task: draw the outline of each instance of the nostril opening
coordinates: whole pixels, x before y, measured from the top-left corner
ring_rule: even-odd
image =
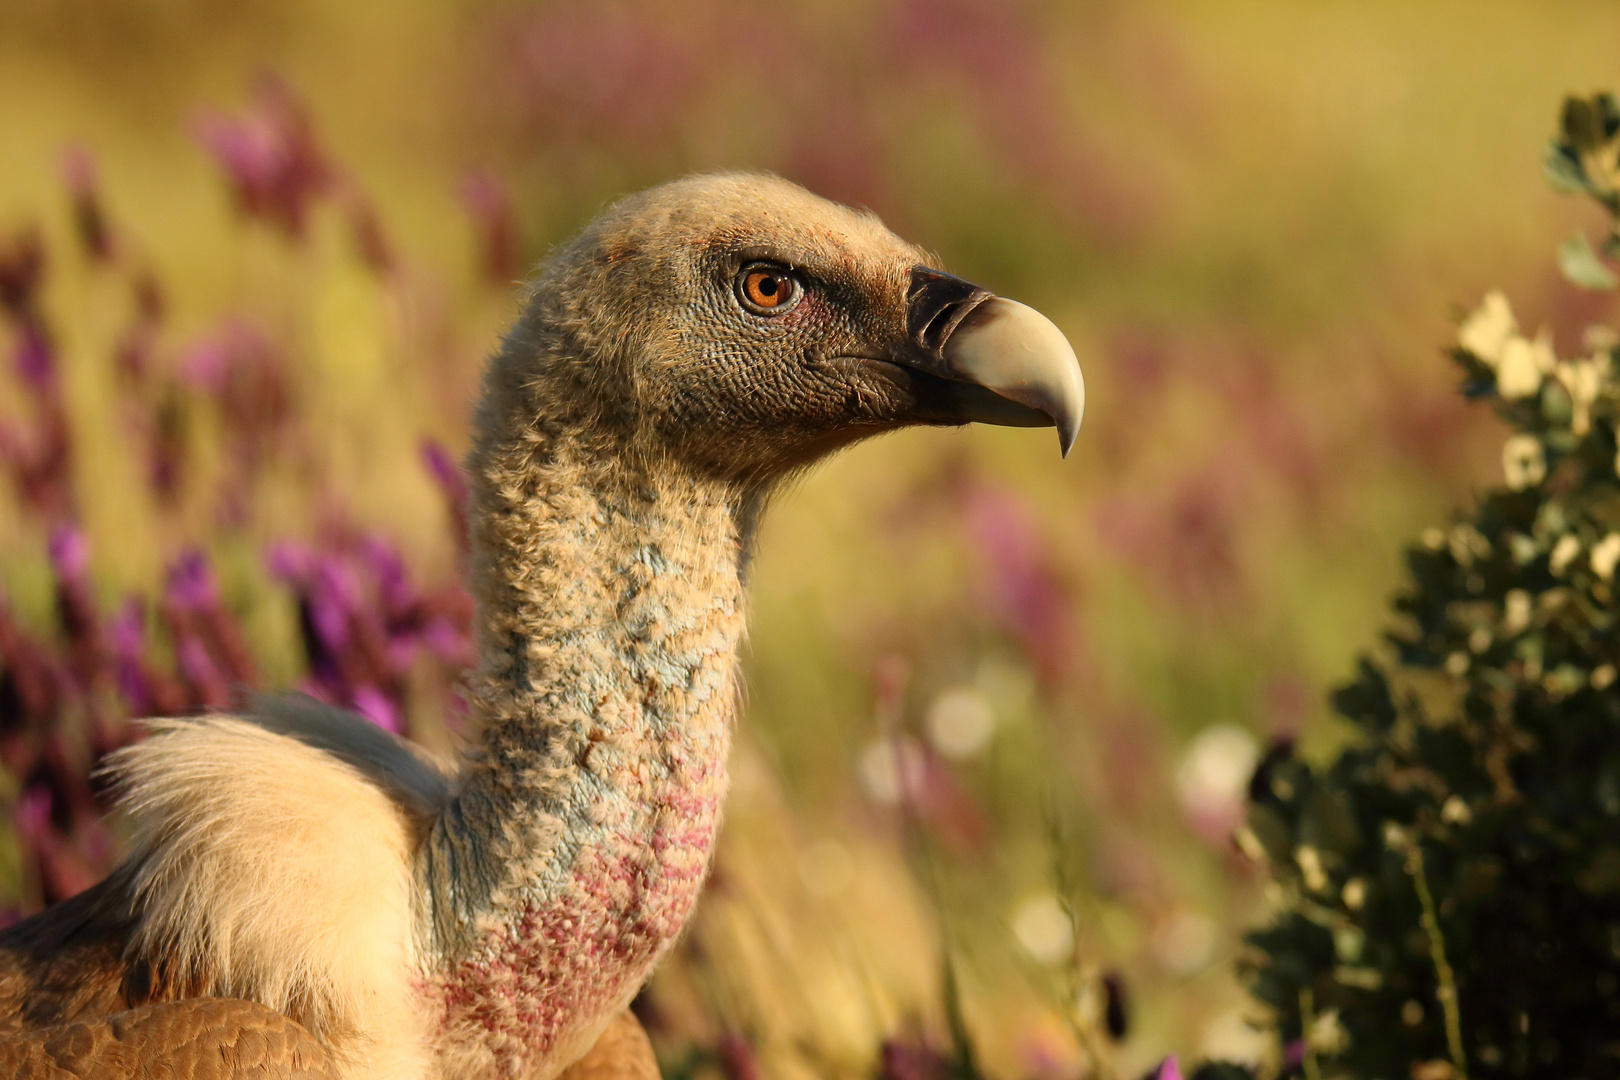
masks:
[[[966,281],[923,267],[913,267],[907,297],[907,328],[915,345],[938,356],[957,327],[969,317],[974,308],[992,295]]]
[[[957,314],[963,306],[959,301],[943,305],[929,320],[922,329],[919,335],[921,344],[932,352],[942,348],[944,341],[955,322]]]

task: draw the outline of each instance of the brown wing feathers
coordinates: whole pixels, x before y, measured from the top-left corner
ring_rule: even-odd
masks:
[[[325,1048],[303,1027],[282,1014],[250,1002],[219,998],[157,1001],[153,998],[185,997],[184,987],[168,986],[147,962],[127,962],[125,952],[132,926],[122,898],[123,876],[116,875],[0,934],[0,1078],[7,1080],[290,1080],[331,1080],[335,1075]]]
[[[215,998],[149,1005],[107,1017],[64,1024],[32,1032],[26,1037],[0,1038],[0,1076],[42,1080],[212,1080],[332,1080],[335,1075],[325,1049],[302,1026],[280,1014],[251,1002]]]
[[[115,876],[0,933],[0,1046],[19,1033],[89,1016],[107,1015],[127,1009],[125,949],[132,921],[118,909],[119,878]]]

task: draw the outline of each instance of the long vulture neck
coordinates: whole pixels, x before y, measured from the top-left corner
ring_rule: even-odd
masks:
[[[495,370],[488,385],[472,459],[474,589],[479,608],[480,660],[471,691],[483,742],[464,775],[460,794],[433,825],[419,860],[425,990],[442,1005],[443,1036],[502,1073],[528,1068],[573,1049],[633,995],[686,922],[708,867],[727,781],[726,764],[739,690],[736,650],[744,631],[743,536],[733,490],[717,481],[635,466],[568,416],[536,418],[533,397]]]

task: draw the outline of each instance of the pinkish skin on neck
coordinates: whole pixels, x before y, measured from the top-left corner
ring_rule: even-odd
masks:
[[[484,728],[483,746],[464,772],[461,792],[434,823],[419,854],[421,987],[457,1076],[545,1075],[586,1048],[600,1025],[626,1005],[684,926],[701,888],[717,833],[739,683],[735,651],[744,631],[744,533],[735,490],[707,479],[664,476],[627,480],[622,462],[606,467],[554,440],[529,441],[520,455],[492,437],[474,450],[474,586],[480,606],[480,664],[472,694]]]

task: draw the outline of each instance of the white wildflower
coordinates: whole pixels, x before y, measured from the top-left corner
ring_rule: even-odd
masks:
[[[1604,581],[1612,580],[1617,563],[1620,563],[1620,533],[1610,532],[1593,547],[1590,557],[1590,561],[1593,571]]]
[[[1258,837],[1248,825],[1242,825],[1233,832],[1233,840],[1246,857],[1256,863],[1264,863],[1267,857],[1265,850]]]
[[[1486,296],[1481,306],[1464,321],[1459,332],[1459,344],[1486,363],[1496,366],[1507,340],[1516,333],[1517,326],[1507,299],[1500,291],[1493,291]]]
[[[1557,362],[1548,333],[1543,329],[1533,341],[1518,335],[1510,336],[1502,347],[1496,367],[1498,392],[1503,398],[1519,399],[1532,396],[1540,390],[1544,378],[1555,370]]]
[[[1581,544],[1578,538],[1572,534],[1564,534],[1554,547],[1549,560],[1549,568],[1554,575],[1563,575],[1571,564],[1579,555],[1581,551]]]
[[[1522,589],[1509,590],[1505,598],[1502,628],[1504,635],[1510,636],[1517,635],[1529,626],[1532,613],[1532,603],[1528,592]]]
[[[1511,489],[1518,490],[1540,483],[1546,476],[1545,451],[1539,439],[1530,434],[1518,434],[1505,441],[1503,448],[1503,466],[1506,483]]]
[[[972,686],[959,686],[942,691],[930,705],[926,719],[926,727],[930,742],[943,756],[954,759],[967,759],[979,753],[988,742],[994,730],[996,718],[992,705],[984,693]]]
[[[1580,361],[1560,362],[1556,365],[1556,376],[1570,397],[1572,407],[1571,432],[1577,436],[1584,436],[1590,429],[1592,404],[1596,401],[1603,383],[1605,363],[1601,365],[1598,359]]]
[[[1535,339],[1531,344],[1534,362],[1538,371],[1544,376],[1553,374],[1558,364],[1558,360],[1553,347],[1553,341],[1550,329],[1544,327],[1539,330]]]
[[[1193,818],[1231,816],[1240,820],[1247,787],[1259,757],[1259,748],[1253,733],[1235,724],[1219,723],[1205,728],[1192,741],[1175,774],[1175,788],[1184,810]]]
[[[1308,845],[1301,845],[1295,852],[1296,861],[1300,867],[1303,879],[1307,889],[1313,892],[1320,892],[1328,886],[1328,879],[1324,870],[1320,853],[1315,847]]]
[[[1444,803],[1441,810],[1441,819],[1449,824],[1467,825],[1472,819],[1472,812],[1466,802],[1460,796],[1453,794]]]
[[[1011,923],[1014,936],[1031,958],[1044,965],[1058,965],[1071,957],[1073,943],[1073,927],[1070,917],[1056,896],[1049,893],[1040,893],[1026,898],[1017,905],[1012,915]]]
[[[1490,543],[1480,532],[1469,523],[1463,522],[1453,528],[1448,538],[1449,548],[1454,558],[1462,565],[1471,565],[1476,558],[1488,558],[1492,551]]]
[[[1242,1009],[1230,1009],[1216,1015],[1203,1029],[1200,1046],[1201,1056],[1209,1059],[1242,1063],[1256,1066],[1271,1048],[1271,1043],[1257,1024],[1251,1022]]]
[[[863,787],[875,803],[892,806],[921,789],[925,770],[925,759],[923,749],[907,735],[896,738],[880,737],[870,742],[861,754],[858,765],[858,774]]]
[[[1182,975],[1189,975],[1204,969],[1212,959],[1216,943],[1216,928],[1209,916],[1190,906],[1178,905],[1156,921],[1150,934],[1150,948],[1156,960],[1169,971]]]
[[[1316,1016],[1306,1036],[1306,1040],[1314,1052],[1330,1056],[1339,1054],[1349,1047],[1350,1037],[1339,1018],[1339,1011],[1335,1007],[1323,1011]]]

